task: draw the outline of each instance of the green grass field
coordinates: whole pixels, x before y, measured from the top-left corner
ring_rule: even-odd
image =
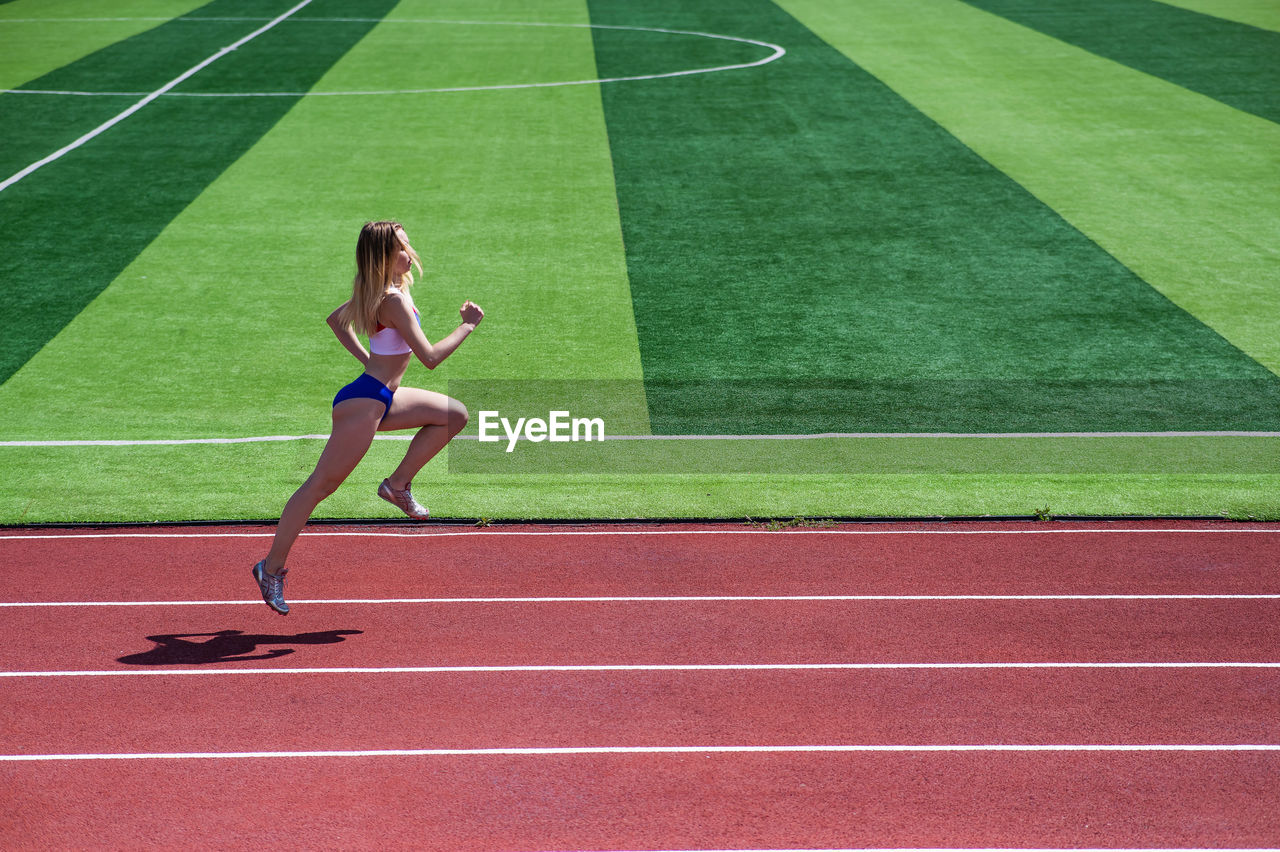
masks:
[[[12,0],[0,3],[0,311],[0,523],[273,518],[320,453],[333,393],[360,371],[322,321],[349,294],[356,232],[370,218],[404,221],[427,267],[414,292],[429,338],[448,333],[465,298],[485,307],[484,325],[437,371],[412,366],[405,382],[458,395],[474,413],[466,434],[419,475],[414,491],[442,518],[1074,515],[1181,515],[1280,518],[1280,18],[1268,0],[723,0],[714,4],[645,0]],[[544,417],[553,409],[605,420],[609,442],[489,444],[476,441],[478,411]],[[316,517],[392,517],[373,492],[404,444],[382,440]],[[80,145],[73,144],[161,89],[165,91]],[[169,83],[247,36],[254,36],[166,90]]]

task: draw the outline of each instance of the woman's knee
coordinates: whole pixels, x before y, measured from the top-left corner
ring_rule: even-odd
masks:
[[[451,398],[449,403],[448,424],[451,435],[456,435],[468,424],[470,415],[466,405],[459,401]]]
[[[316,503],[320,502],[333,494],[340,486],[345,478],[321,473],[313,473],[302,487],[310,492]]]

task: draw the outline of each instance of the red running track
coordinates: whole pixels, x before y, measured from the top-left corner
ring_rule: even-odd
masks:
[[[821,532],[751,533],[731,525],[696,528],[696,534],[652,535],[684,527],[604,528],[608,535],[513,535],[510,527],[443,536],[439,527],[316,528],[299,543],[289,586],[290,600],[434,599],[417,603],[299,603],[285,620],[255,602],[248,568],[265,547],[269,529],[163,530],[167,537],[95,537],[12,532],[0,541],[2,603],[201,601],[197,606],[2,606],[0,735],[7,757],[441,749],[692,748],[682,753],[499,754],[4,760],[0,772],[7,805],[0,826],[3,848],[249,848],[272,842],[307,848],[559,849],[743,849],[889,847],[1263,847],[1280,845],[1280,750],[1221,748],[1280,745],[1280,667],[998,668],[999,663],[1279,663],[1278,525],[1132,523],[1071,525],[858,525]],[[985,663],[989,668],[317,672],[322,668],[710,664],[752,665]],[[1191,599],[1128,600],[440,601],[453,598],[763,596],[1194,595]],[[712,746],[979,746],[977,751],[706,751]],[[1008,746],[1198,746],[1205,751],[993,751]]]

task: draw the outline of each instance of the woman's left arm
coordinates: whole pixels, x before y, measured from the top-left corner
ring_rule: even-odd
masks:
[[[343,303],[329,315],[326,321],[340,342],[364,366],[366,367],[370,356],[361,343],[351,326],[342,322],[339,317],[349,303]]]

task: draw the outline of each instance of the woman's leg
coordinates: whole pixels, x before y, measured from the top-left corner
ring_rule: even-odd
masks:
[[[333,410],[333,422],[331,434],[313,472],[288,501],[282,513],[270,551],[265,560],[265,570],[272,575],[279,574],[284,567],[289,551],[318,504],[338,488],[368,451],[378,427],[378,422],[385,409],[380,401],[362,398],[352,398],[339,403]]]
[[[399,491],[407,490],[417,472],[466,426],[470,416],[466,406],[457,400],[440,393],[421,389],[403,387],[396,390],[389,413],[378,428],[385,431],[420,428],[411,442],[403,460],[387,480],[390,487]]]

